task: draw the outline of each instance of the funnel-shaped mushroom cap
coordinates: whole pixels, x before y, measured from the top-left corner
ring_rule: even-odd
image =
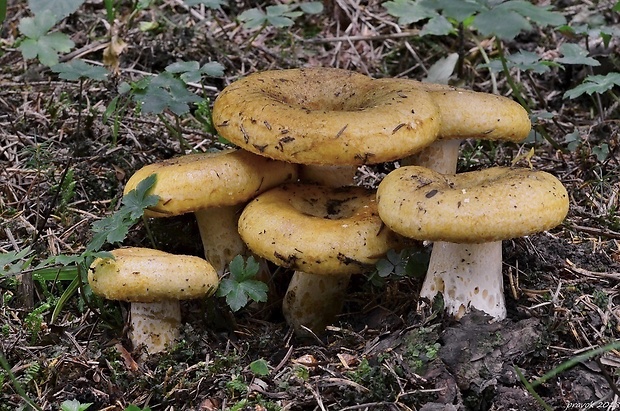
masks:
[[[426,168],[415,166],[407,166],[394,170],[380,183],[377,192],[379,214],[386,225],[396,232],[418,240],[443,241],[458,243],[481,243],[502,240],[531,234],[552,228],[561,223],[568,212],[568,195],[561,182],[549,173],[527,169],[516,169],[499,167],[453,175],[443,175]]]
[[[246,202],[260,193],[283,182],[297,180],[297,167],[289,163],[276,161],[241,150],[225,150],[220,152],[192,154],[178,157],[145,166],[134,174],[126,184],[125,193],[135,188],[138,183],[153,173],[157,173],[157,180],[150,193],[160,196],[160,200],[156,206],[145,211],[146,217],[161,217],[178,215],[203,209],[236,205]]]
[[[414,84],[400,81],[378,81],[364,75],[345,70],[329,68],[311,68],[307,69],[276,70],[256,73],[239,80],[226,87],[214,102],[213,123],[222,136],[246,150],[275,159],[302,164],[353,165],[379,163],[399,159],[415,153],[435,140],[439,129],[440,119],[439,111],[429,95]]]
[[[197,257],[184,255],[176,255],[153,249],[131,247],[111,251],[114,258],[96,258],[90,268],[88,275],[89,283],[94,293],[107,299],[124,301],[149,303],[165,300],[182,300],[199,298],[210,295],[214,292],[218,284],[218,277],[212,266],[205,260]]]
[[[321,275],[356,274],[369,270],[389,249],[402,247],[404,242],[402,238],[384,227],[378,216],[374,191],[360,187],[331,188],[306,184],[286,184],[263,193],[247,205],[239,220],[239,233],[251,250],[278,265],[313,274]]]
[[[506,97],[443,85],[417,82],[412,80],[406,80],[416,83],[420,89],[427,91],[440,110],[441,116],[441,125],[438,138],[460,139],[469,138],[478,138],[488,140],[497,140],[519,142],[527,138],[531,128],[531,123],[527,111],[518,103]]]

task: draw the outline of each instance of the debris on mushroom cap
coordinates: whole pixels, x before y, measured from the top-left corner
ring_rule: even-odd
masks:
[[[297,167],[293,164],[276,161],[242,150],[225,150],[217,153],[201,153],[182,156],[145,166],[134,174],[126,184],[125,193],[135,188],[138,183],[153,173],[157,173],[157,180],[150,193],[160,196],[160,200],[156,206],[145,211],[146,217],[161,217],[177,215],[213,207],[230,206],[246,202],[258,194],[282,182],[297,180]]]
[[[379,214],[387,226],[404,236],[420,240],[443,241],[458,243],[481,243],[518,237],[553,228],[562,222],[568,211],[568,194],[560,181],[550,174],[540,171],[499,167],[453,175],[443,175],[424,167],[407,166],[399,168],[387,175],[378,187],[377,194]]]
[[[285,184],[263,193],[246,206],[239,220],[239,233],[250,249],[258,255],[271,261],[278,265],[316,275],[356,274],[369,270],[389,249],[403,247],[404,240],[383,225],[378,216],[374,190],[358,187],[331,188],[306,184]]]
[[[146,303],[164,300],[181,300],[198,298],[210,295],[214,292],[218,284],[218,277],[213,267],[205,260],[194,256],[176,255],[157,250],[135,247],[117,249],[110,252],[115,258],[98,258],[92,263],[88,273],[89,283],[94,293],[107,299]]]
[[[401,80],[415,83],[421,89],[427,91],[438,107],[441,114],[441,124],[438,138],[460,139],[469,138],[479,138],[487,140],[498,140],[518,142],[527,138],[531,129],[531,123],[527,111],[518,103],[506,97],[444,85],[418,82],[414,80]]]
[[[259,72],[238,80],[224,89],[215,101],[213,109],[213,123],[223,137],[249,151],[275,159],[303,164],[354,165],[379,163],[398,159],[413,154],[434,141],[439,130],[440,113],[428,94],[411,83],[378,81],[364,75],[345,70],[329,68],[310,68]]]

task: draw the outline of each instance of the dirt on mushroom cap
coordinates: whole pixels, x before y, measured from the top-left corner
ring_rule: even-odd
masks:
[[[276,70],[257,73],[238,80],[223,90],[214,103],[213,120],[218,132],[225,138],[249,151],[275,159],[303,164],[355,165],[377,163],[394,160],[413,154],[434,141],[439,130],[440,114],[435,104],[427,93],[415,87],[413,83],[378,81],[363,75],[340,69],[316,68],[308,69]]]
[[[549,229],[561,223],[568,212],[568,194],[560,181],[549,173],[527,169],[515,169],[499,167],[453,175],[443,175],[424,167],[408,166],[393,171],[381,182],[377,190],[378,210],[385,224],[393,230],[405,236],[419,240],[444,241],[459,243],[481,243],[518,237]]]

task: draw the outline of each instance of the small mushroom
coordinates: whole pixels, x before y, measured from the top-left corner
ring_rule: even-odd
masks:
[[[386,176],[377,189],[378,213],[389,228],[402,235],[413,239],[434,241],[428,272],[420,296],[432,300],[437,293],[442,292],[446,311],[459,318],[472,307],[485,312],[499,321],[507,316],[503,292],[502,261],[502,240],[528,235],[553,228],[562,222],[568,211],[569,204],[567,193],[561,182],[549,173],[527,169],[517,169],[498,167],[458,174],[445,175],[420,166],[406,166],[397,169]]]
[[[134,348],[144,345],[148,353],[156,353],[164,350],[167,345],[175,341],[180,335],[179,327],[181,322],[180,300],[201,298],[211,295],[217,288],[218,278],[214,268],[205,260],[194,256],[176,255],[152,249],[134,247],[117,249],[111,252],[114,258],[98,258],[93,261],[88,272],[88,280],[92,290],[95,294],[111,300],[130,301],[130,327],[129,336]]]
[[[358,187],[333,188],[309,184],[291,183],[274,188],[258,196],[246,206],[239,220],[239,234],[254,253],[278,265],[296,270],[304,275],[294,275],[283,302],[284,315],[298,335],[306,335],[304,327],[320,334],[334,319],[341,309],[350,276],[372,270],[375,263],[391,249],[402,247],[404,240],[383,225],[378,216],[374,190]]]
[[[237,230],[237,220],[241,209],[245,203],[260,193],[281,183],[297,180],[297,167],[292,164],[273,160],[242,150],[226,150],[218,152],[186,155],[145,166],[134,174],[126,184],[125,193],[135,188],[139,182],[155,172],[158,178],[150,193],[160,196],[160,200],[156,206],[145,210],[145,217],[163,217],[179,215],[191,212],[195,214],[202,240],[206,259],[213,265],[221,277],[228,263],[237,255],[245,253],[245,245],[239,237]]]

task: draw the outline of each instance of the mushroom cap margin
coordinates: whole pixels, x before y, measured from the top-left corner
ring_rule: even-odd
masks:
[[[213,121],[216,128],[223,137],[249,151],[272,158],[301,164],[332,165],[352,165],[371,164],[395,160],[411,155],[432,143],[437,138],[440,122],[440,112],[430,96],[412,83],[397,81],[379,81],[358,73],[334,68],[308,68],[302,69],[274,70],[254,73],[231,84],[223,90],[214,102]]]
[[[264,191],[281,183],[297,180],[297,166],[293,164],[277,161],[238,149],[231,149],[223,151],[191,154],[177,157],[148,165],[137,171],[128,181],[124,190],[125,194],[136,187],[138,183],[152,174],[157,174],[156,182],[150,192],[160,197],[158,204],[144,211],[147,217],[162,217],[179,215],[207,208],[229,206],[244,203]]]
[[[460,243],[480,243],[503,240],[527,235],[550,229],[561,223],[567,214],[569,205],[567,192],[559,180],[549,173],[527,169],[518,169],[498,167],[452,175],[443,175],[427,168],[416,166],[406,166],[395,170],[386,176],[377,189],[378,213],[387,226],[401,235],[418,240],[441,241]]]

